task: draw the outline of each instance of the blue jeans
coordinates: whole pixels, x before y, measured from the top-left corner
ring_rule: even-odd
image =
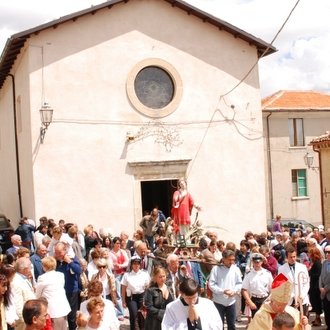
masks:
[[[116,293],[117,299],[117,303],[115,307],[116,307],[116,316],[119,317],[123,317],[124,315],[124,309],[122,305],[121,292],[121,280],[123,276],[123,274],[121,274],[115,276]]]
[[[224,326],[224,322],[226,316],[227,326],[228,330],[236,330],[235,322],[236,318],[236,305],[235,303],[229,306],[225,306],[214,302],[215,306],[217,309],[219,313],[223,323]]]

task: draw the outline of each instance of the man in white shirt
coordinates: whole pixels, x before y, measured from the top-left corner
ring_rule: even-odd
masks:
[[[31,280],[32,278],[31,267],[31,263],[30,258],[22,257],[17,260],[15,265],[16,273],[11,284],[11,289],[13,293],[13,301],[16,309],[16,313],[19,318],[16,322],[16,328],[14,328],[18,330],[22,330],[26,327],[23,319],[23,307],[25,302],[31,299],[36,299],[35,295]]]
[[[209,286],[213,294],[213,300],[215,305],[218,310],[223,324],[226,316],[228,330],[235,330],[236,311],[235,304],[237,295],[240,300],[240,295],[242,284],[242,277],[239,268],[235,264],[235,252],[231,250],[227,249],[223,251],[223,264],[213,267],[209,279]]]
[[[294,307],[299,307],[299,300],[301,297],[304,311],[304,315],[307,315],[309,302],[309,297],[308,292],[310,287],[310,283],[309,274],[306,266],[302,263],[296,262],[296,252],[294,248],[290,246],[286,251],[287,262],[279,267],[278,274],[283,274],[293,283],[290,300],[289,300],[288,304]]]

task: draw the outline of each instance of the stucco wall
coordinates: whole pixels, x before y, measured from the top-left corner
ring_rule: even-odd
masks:
[[[31,147],[35,204],[35,214],[28,215],[37,218],[44,215],[56,219],[77,222],[82,226],[92,222],[96,227],[111,227],[116,234],[122,229],[132,232],[140,218],[139,191],[130,162],[164,161],[190,159],[187,171],[189,188],[196,201],[203,209],[200,217],[206,225],[216,225],[221,238],[238,242],[246,230],[261,231],[265,226],[264,162],[258,73],[256,68],[246,81],[224,98],[219,97],[236,85],[256,61],[256,48],[162,1],[136,1],[116,6],[42,32],[30,38],[23,57],[29,56],[30,109],[31,133]],[[138,62],[147,58],[161,58],[175,67],[182,79],[183,95],[177,110],[165,118],[159,119],[169,127],[176,127],[181,144],[167,152],[163,144],[155,143],[155,137],[149,137],[127,144],[126,131],[138,132],[146,124],[154,121],[135,110],[127,98],[126,83],[129,73]],[[41,105],[42,91],[54,110],[54,121],[47,131],[44,144],[38,144],[40,122],[39,111]],[[175,179],[172,172],[164,170],[162,179]]]
[[[14,129],[14,116],[13,103],[12,82],[11,77],[8,82],[0,92],[0,101],[1,105],[0,110],[0,178],[1,185],[0,200],[0,213],[5,214],[13,222],[19,218],[19,209],[16,167],[15,142]]]
[[[274,113],[269,117],[270,129],[270,141],[273,197],[274,214],[281,214],[283,218],[288,218],[303,219],[316,225],[322,222],[320,183],[318,165],[318,154],[312,151],[312,147],[308,146],[309,142],[314,138],[325,132],[330,123],[326,113],[318,112],[308,113],[297,113],[293,112]],[[307,179],[308,198],[292,198],[291,169],[306,169]],[[290,147],[288,128],[288,118],[303,118],[304,122],[305,146],[299,147]],[[314,157],[313,168],[307,169],[304,158],[307,152],[312,153]],[[268,195],[268,214],[268,218],[270,215],[270,197]],[[264,127],[266,131],[266,117],[264,120]],[[266,135],[265,137],[265,146],[267,149]],[[267,180],[268,184],[271,181]]]
[[[330,149],[328,148],[323,148],[320,150],[321,154],[322,172],[323,192],[324,214],[324,222],[325,228],[330,228],[330,175]]]

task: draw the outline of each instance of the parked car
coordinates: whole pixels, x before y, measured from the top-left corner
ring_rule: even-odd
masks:
[[[14,229],[10,223],[10,221],[4,214],[0,214],[0,246],[2,250],[2,254],[3,253],[12,245],[11,242],[11,237],[14,233]]]
[[[298,228],[300,228],[304,231],[305,231],[307,227],[311,227],[313,230],[316,226],[310,223],[305,220],[294,219],[290,218],[282,218],[281,220],[281,224],[284,228],[285,227],[289,228],[290,232],[290,234]],[[275,220],[276,219],[271,219],[273,220],[268,221],[268,225],[270,228],[274,228],[273,227]]]

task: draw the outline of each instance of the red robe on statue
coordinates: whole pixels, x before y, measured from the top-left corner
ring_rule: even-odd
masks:
[[[177,226],[184,225],[188,225],[191,223],[190,218],[191,213],[194,203],[193,199],[189,193],[182,197],[180,191],[175,191],[173,195],[173,206],[171,211],[174,222]]]

